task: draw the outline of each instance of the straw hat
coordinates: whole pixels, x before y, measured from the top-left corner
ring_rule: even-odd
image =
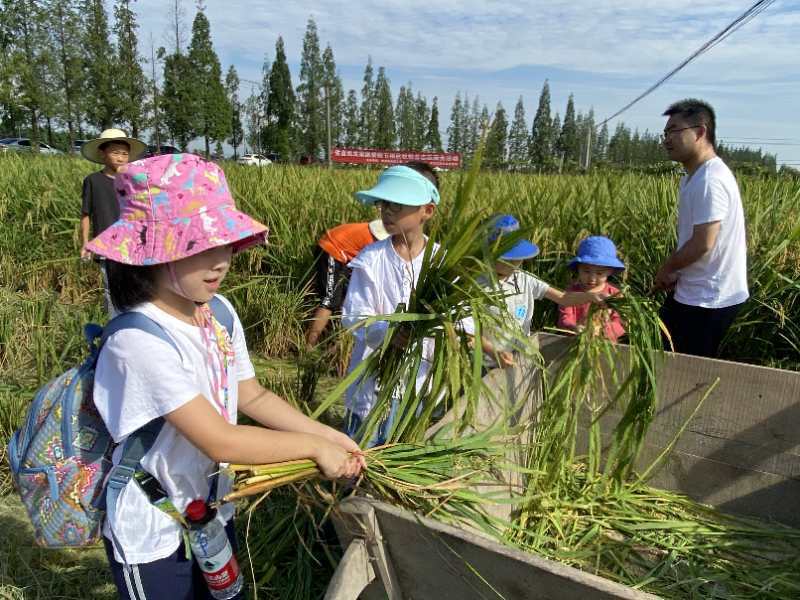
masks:
[[[146,150],[146,145],[138,139],[128,137],[125,131],[114,128],[103,130],[99,138],[94,139],[87,142],[81,146],[81,154],[88,160],[100,164],[104,164],[99,148],[102,144],[113,141],[125,142],[129,145],[130,151],[129,160],[133,161],[139,158]]]

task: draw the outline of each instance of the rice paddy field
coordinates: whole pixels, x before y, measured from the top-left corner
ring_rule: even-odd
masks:
[[[112,598],[115,594],[106,581],[103,552],[44,550],[33,547],[24,512],[12,494],[4,453],[9,435],[19,424],[37,386],[82,358],[82,324],[104,320],[99,272],[94,264],[79,261],[79,222],[81,182],[93,167],[80,159],[1,156],[0,161],[0,423],[0,580],[0,598]],[[246,328],[248,341],[260,378],[273,389],[302,406],[314,406],[342,374],[347,361],[347,343],[338,337],[313,356],[301,350],[304,321],[313,305],[307,285],[315,242],[326,228],[345,222],[372,218],[375,214],[357,204],[351,194],[374,183],[378,170],[327,170],[314,167],[275,166],[264,168],[224,166],[239,207],[271,226],[270,245],[238,256],[222,291],[233,301]],[[629,268],[624,276],[634,289],[647,290],[658,266],[674,247],[678,179],[674,176],[609,173],[564,176],[481,173],[476,180],[469,210],[486,215],[511,211],[530,231],[542,254],[525,267],[555,287],[570,283],[566,265],[581,238],[591,234],[606,234],[616,242]],[[752,297],[730,331],[722,349],[723,358],[800,371],[800,182],[795,180],[739,178],[747,220],[749,272]],[[268,568],[255,567],[263,597],[278,597],[279,576],[305,582],[301,597],[321,597],[325,568],[290,558],[303,549],[282,547],[286,539],[251,539],[264,554],[283,555]],[[435,219],[446,225],[461,174],[444,172],[442,179],[443,203]],[[253,521],[268,523],[286,514],[279,507],[293,504],[288,495],[276,495]],[[535,320],[539,328],[555,324],[555,307],[540,303]],[[321,417],[335,424],[342,410],[335,406]]]

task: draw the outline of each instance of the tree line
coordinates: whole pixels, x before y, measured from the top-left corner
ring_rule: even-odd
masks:
[[[276,40],[272,61],[265,57],[260,82],[244,82],[252,87],[246,98],[241,92],[242,82],[233,64],[224,72],[211,40],[211,25],[200,0],[188,35],[181,0],[168,1],[170,43],[157,47],[152,39],[144,55],[131,0],[115,0],[112,15],[108,15],[104,0],[12,0],[0,5],[0,131],[71,149],[74,141],[114,125],[126,128],[135,138],[147,134],[151,143],[159,145],[168,140],[183,150],[195,139],[202,139],[206,155],[222,155],[222,143],[228,142],[236,157],[243,146],[280,155],[284,159],[323,158],[330,146],[459,152],[468,165],[482,136],[486,133],[485,166],[496,169],[548,171],[575,170],[588,165],[639,168],[666,162],[658,134],[633,130],[620,121],[611,132],[605,122],[598,126],[593,109],[576,111],[574,96],[570,94],[563,115],[552,111],[549,81],[545,81],[529,128],[522,96],[509,116],[500,102],[491,110],[476,97],[458,91],[451,107],[445,147],[442,142],[438,97],[430,100],[409,81],[401,86],[395,99],[385,67],[366,61],[361,88],[345,91],[330,43],[322,48],[314,19],[308,19],[301,53],[298,85],[294,87],[282,36]],[[774,171],[775,157],[760,151],[721,145],[719,152],[731,160],[759,165]]]

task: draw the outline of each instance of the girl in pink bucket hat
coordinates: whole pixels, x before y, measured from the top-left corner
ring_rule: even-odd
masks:
[[[182,524],[174,516],[183,514],[190,501],[223,499],[231,484],[222,474],[212,483],[221,463],[269,463],[310,457],[327,477],[354,478],[365,464],[357,445],[342,433],[312,420],[260,385],[248,355],[243,328],[230,302],[216,293],[229,268],[232,254],[266,240],[267,227],[236,209],[221,168],[192,154],[156,156],[132,163],[115,178],[115,190],[121,206],[121,218],[88,244],[89,251],[108,259],[110,295],[120,311],[141,313],[160,327],[166,338],[136,328],[118,329],[106,338],[95,368],[94,403],[118,446],[113,458],[119,464],[123,443],[130,434],[157,424],[154,443],[140,461],[140,471],[153,477],[171,502],[175,515],[163,510],[136,475],[115,493],[113,509],[108,507],[103,530],[109,562],[120,597],[175,598],[207,597],[197,563],[186,557]],[[223,502],[217,510],[224,521],[230,522],[234,508]],[[239,411],[265,427],[236,425]],[[235,550],[232,522],[225,528]]]

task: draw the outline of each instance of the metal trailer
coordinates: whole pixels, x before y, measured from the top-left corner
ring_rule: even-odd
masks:
[[[659,367],[659,407],[640,456],[641,465],[647,465],[660,455],[688,419],[692,418],[671,453],[651,480],[653,486],[679,492],[726,512],[757,517],[800,527],[800,390],[800,373],[669,353]],[[371,499],[354,497],[343,502],[333,522],[346,553],[329,585],[325,600],[377,599],[432,600],[500,598],[519,600],[556,600],[621,598],[642,600],[656,597],[532,554],[511,549],[470,530],[453,527]],[[515,418],[528,419],[534,412],[540,386],[536,370],[517,368],[491,371],[489,384],[520,409]],[[539,334],[540,350],[550,366],[556,364],[570,341],[560,336]],[[479,418],[488,425],[497,417],[497,410],[488,407]],[[691,417],[703,395],[718,378],[719,382],[695,416]],[[610,413],[601,424],[604,431],[610,430],[618,417]],[[620,358],[623,364],[627,349],[620,345]],[[493,511],[507,514],[510,509],[496,506]]]

